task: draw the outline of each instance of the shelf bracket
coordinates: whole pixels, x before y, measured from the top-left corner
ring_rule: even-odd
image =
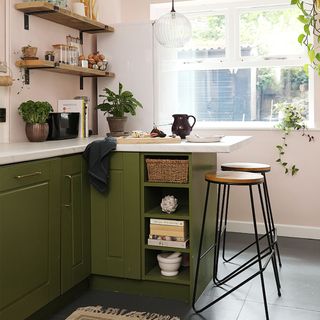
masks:
[[[24,16],[24,28],[25,30],[29,30],[29,15],[25,13]]]
[[[31,84],[30,83],[30,70],[28,69],[24,69],[24,83],[27,85]]]
[[[29,16],[32,15],[36,15],[49,14],[54,12],[59,11],[59,7],[54,5],[53,10],[37,11],[32,12],[24,13],[24,28],[25,30],[29,30]]]
[[[79,32],[80,44],[83,45],[83,31],[81,31]]]
[[[81,76],[80,77],[80,90],[83,90],[84,86],[84,79],[83,78],[85,77]]]

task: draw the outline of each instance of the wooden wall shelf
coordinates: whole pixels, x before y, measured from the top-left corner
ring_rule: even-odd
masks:
[[[92,20],[86,17],[73,13],[69,10],[63,9],[53,5],[47,2],[43,1],[44,2],[29,2],[17,3],[15,6],[16,9],[22,12],[26,15],[34,15],[43,19],[51,21],[71,28],[76,29],[82,32],[92,33],[113,32],[114,28],[97,21]],[[25,29],[29,28],[29,22],[26,23],[26,19],[25,20]],[[26,24],[28,25],[26,28]]]
[[[15,62],[17,67],[25,69],[25,84],[30,84],[30,77],[29,70],[36,69],[65,74],[80,76],[80,89],[83,89],[83,77],[113,77],[116,75],[112,72],[109,72],[97,70],[89,68],[85,68],[66,64],[61,64],[50,61],[42,60],[19,60]]]
[[[85,68],[66,64],[62,64],[56,63],[50,61],[42,60],[19,60],[16,62],[16,66],[21,68],[28,69],[40,69],[48,71],[66,74],[76,75],[84,77],[114,77],[115,75],[114,73],[97,70],[89,68]]]

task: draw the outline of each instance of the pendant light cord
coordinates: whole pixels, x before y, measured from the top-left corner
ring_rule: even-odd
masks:
[[[175,12],[174,4],[174,0],[172,0],[172,10],[171,11],[172,13]]]

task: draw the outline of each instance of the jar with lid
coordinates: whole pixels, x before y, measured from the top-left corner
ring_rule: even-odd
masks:
[[[54,45],[53,45],[55,56],[55,61],[59,63],[68,64],[68,58],[69,52],[68,47],[70,46],[63,44],[56,44]]]
[[[78,65],[79,61],[79,52],[77,47],[73,46],[68,46],[68,63],[71,65]]]
[[[55,59],[55,52],[53,51],[46,51],[45,54],[45,60],[50,61],[54,61]]]

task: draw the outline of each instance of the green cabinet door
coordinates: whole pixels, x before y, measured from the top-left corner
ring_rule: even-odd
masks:
[[[0,319],[9,320],[7,319],[22,320],[49,302],[60,294],[60,198],[60,159],[52,159],[50,160],[36,161],[0,167]]]
[[[83,280],[90,275],[90,189],[87,181],[87,177],[85,163],[81,155],[75,155],[62,158],[61,200],[61,291],[63,293],[70,289],[75,285]]]
[[[141,279],[141,259],[140,236],[140,186],[139,153],[129,153],[115,152],[110,157],[109,187],[106,193],[102,194],[91,187],[91,207],[92,273],[94,274],[135,279]]]

